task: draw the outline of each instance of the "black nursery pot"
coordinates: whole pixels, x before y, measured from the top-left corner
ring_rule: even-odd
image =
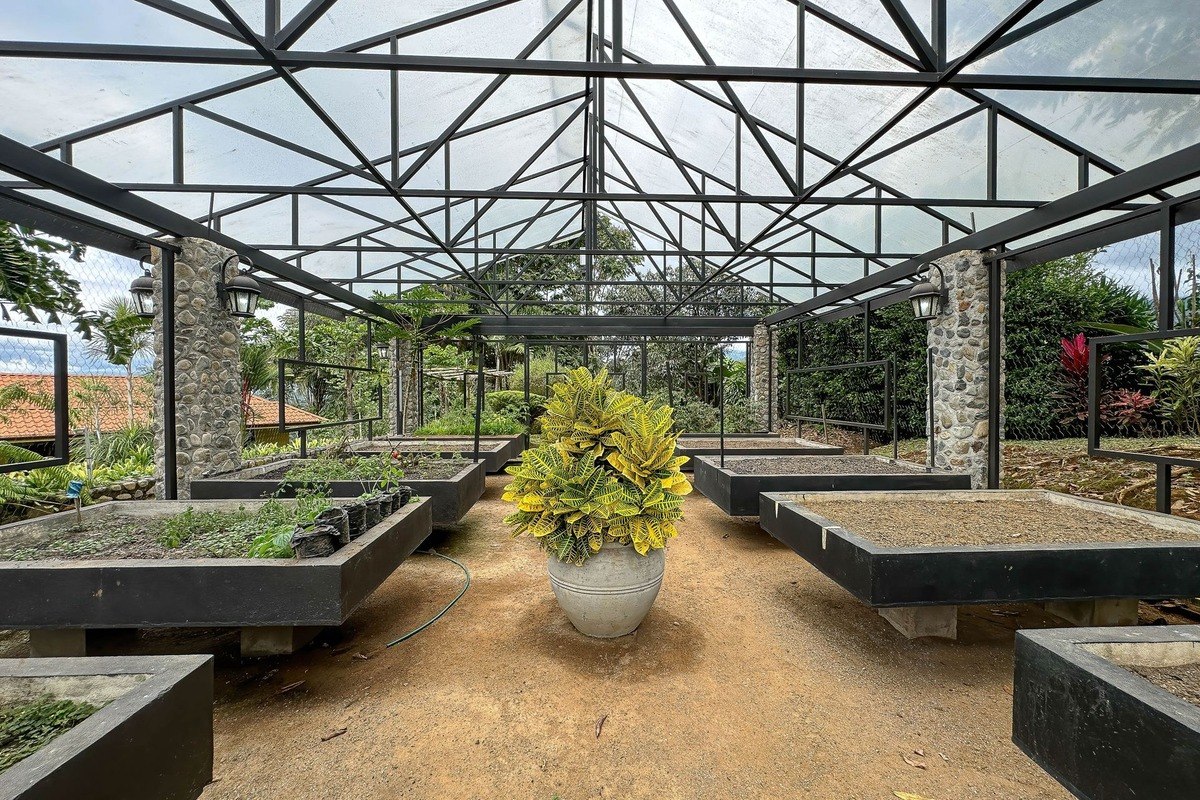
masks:
[[[367,507],[364,502],[358,501],[343,505],[342,507],[346,513],[348,526],[348,533],[351,539],[355,539],[362,535],[368,528],[366,524]]]
[[[292,548],[297,557],[302,559],[327,557],[336,552],[339,534],[336,529],[328,525],[316,525],[310,528],[297,528],[293,534],[291,542]]]
[[[348,544],[351,540],[348,515],[342,507],[333,507],[318,514],[315,521],[319,525],[324,525],[333,528],[337,533],[339,544]]]
[[[401,485],[396,488],[395,492],[394,511],[398,510],[407,504],[411,500],[414,495],[413,489],[409,486]]]
[[[380,503],[377,496],[373,496],[364,500],[365,508],[365,517],[364,530],[369,530],[379,523],[382,519]]]

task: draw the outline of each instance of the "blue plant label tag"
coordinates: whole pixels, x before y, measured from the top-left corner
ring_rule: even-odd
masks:
[[[69,499],[76,499],[80,497],[84,486],[84,482],[80,480],[71,480],[68,485],[66,494]]]

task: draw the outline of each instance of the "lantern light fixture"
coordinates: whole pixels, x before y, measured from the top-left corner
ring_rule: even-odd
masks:
[[[235,277],[225,282],[223,278],[231,262],[237,261],[245,267],[252,267],[252,263],[247,259],[241,259],[235,254],[226,259],[221,267],[221,281],[218,291],[223,295],[225,308],[232,316],[242,318],[251,318],[255,316],[259,299],[262,293],[260,284],[248,274],[247,270],[240,271]]]
[[[910,291],[908,296],[915,318],[921,321],[932,321],[940,315],[946,302],[946,282],[944,273],[939,265],[935,263],[930,263],[918,270],[917,275],[928,272],[932,269],[936,269],[941,279],[940,287],[934,285],[927,277],[914,285]]]
[[[144,274],[134,279],[130,286],[129,290],[136,313],[139,317],[150,319],[155,316],[156,306],[153,281],[150,270],[146,262],[146,257],[142,257],[141,262]]]

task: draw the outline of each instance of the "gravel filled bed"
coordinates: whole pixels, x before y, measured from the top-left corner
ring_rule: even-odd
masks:
[[[355,446],[353,452],[359,453],[399,452],[404,453],[472,453],[474,449],[473,441],[444,441],[435,440],[422,442],[370,442],[359,446]],[[494,440],[488,441],[480,439],[480,449],[481,454],[495,449],[502,444]]]
[[[405,480],[415,480],[447,479],[455,476],[472,462],[463,459],[443,458],[429,458],[416,465],[402,465]],[[229,477],[251,480],[284,480],[294,465],[288,464],[266,472],[250,475],[236,473]],[[351,478],[338,478],[335,480],[354,480]]]
[[[806,495],[799,501],[804,507],[869,540],[883,546],[994,545],[1149,542],[1184,542],[1200,544],[1200,525],[1191,525],[1185,530],[1182,523],[1150,524],[1138,519],[1056,502],[1043,498],[1017,499],[1009,497],[992,499],[953,497],[933,499],[923,493],[910,496],[887,495],[876,499],[852,499]]]
[[[1173,695],[1200,708],[1200,663],[1180,666],[1160,667],[1129,666],[1125,668],[1142,677]]]
[[[870,456],[850,455],[846,456],[769,456],[726,460],[725,469],[733,473],[743,475],[822,475],[826,474],[885,475],[923,473],[925,468],[905,462],[895,462]]]
[[[810,442],[784,438],[731,438],[725,438],[725,447],[727,451],[743,449],[776,448],[785,448],[790,446],[805,447],[824,446],[819,443]],[[683,448],[717,448],[721,446],[719,437],[707,438],[699,438],[687,437],[678,439],[677,446]]]

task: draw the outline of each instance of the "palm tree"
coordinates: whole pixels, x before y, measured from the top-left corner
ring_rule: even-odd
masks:
[[[150,352],[153,346],[153,334],[151,330],[151,321],[138,315],[131,300],[125,297],[114,297],[105,302],[93,320],[94,336],[88,343],[88,350],[125,370],[128,420],[130,428],[135,425],[135,392],[133,364],[138,356]]]

